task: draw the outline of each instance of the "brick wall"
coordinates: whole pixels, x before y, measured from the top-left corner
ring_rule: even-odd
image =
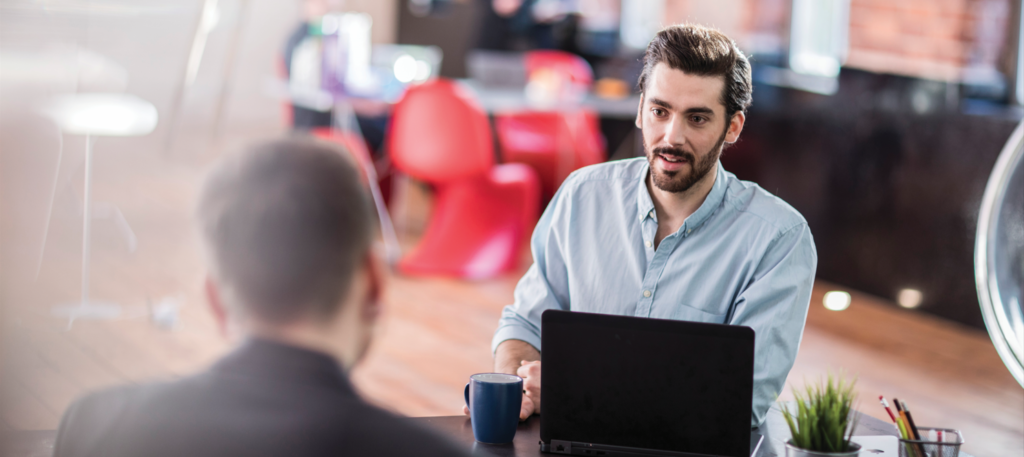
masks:
[[[1014,0],[850,0],[849,49],[846,66],[882,73],[888,73],[942,80],[983,79],[997,77],[996,71],[1011,75],[1013,47],[1006,44],[1016,37],[1011,28],[1016,25]],[[689,21],[715,26],[732,37],[749,53],[767,52],[787,47],[790,0],[725,0],[713,2],[694,0],[664,0],[664,25]]]
[[[899,74],[945,80],[959,80],[968,66],[995,68],[998,64],[1003,51],[1011,9],[1010,0],[851,0],[848,66],[879,72]]]

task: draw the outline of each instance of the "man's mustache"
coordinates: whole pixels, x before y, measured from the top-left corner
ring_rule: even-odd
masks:
[[[695,159],[694,155],[680,148],[666,147],[661,147],[655,148],[652,152],[657,155],[661,155],[677,157],[682,158],[692,163],[695,163]]]

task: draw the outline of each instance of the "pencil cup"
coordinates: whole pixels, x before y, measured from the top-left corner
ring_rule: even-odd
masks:
[[[941,428],[919,427],[918,431],[923,440],[913,440],[899,439],[899,457],[958,457],[961,445],[964,443],[963,436],[959,430]]]

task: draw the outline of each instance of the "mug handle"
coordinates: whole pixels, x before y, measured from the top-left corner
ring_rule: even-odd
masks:
[[[470,383],[467,383],[464,390],[464,395],[467,409],[468,408],[469,408],[470,403],[469,402],[469,391]]]

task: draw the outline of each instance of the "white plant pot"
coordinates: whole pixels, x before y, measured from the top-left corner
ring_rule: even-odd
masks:
[[[851,451],[834,453],[832,452],[820,452],[801,449],[793,445],[787,441],[786,446],[786,457],[856,457],[860,454],[861,446],[855,443],[850,443]]]

